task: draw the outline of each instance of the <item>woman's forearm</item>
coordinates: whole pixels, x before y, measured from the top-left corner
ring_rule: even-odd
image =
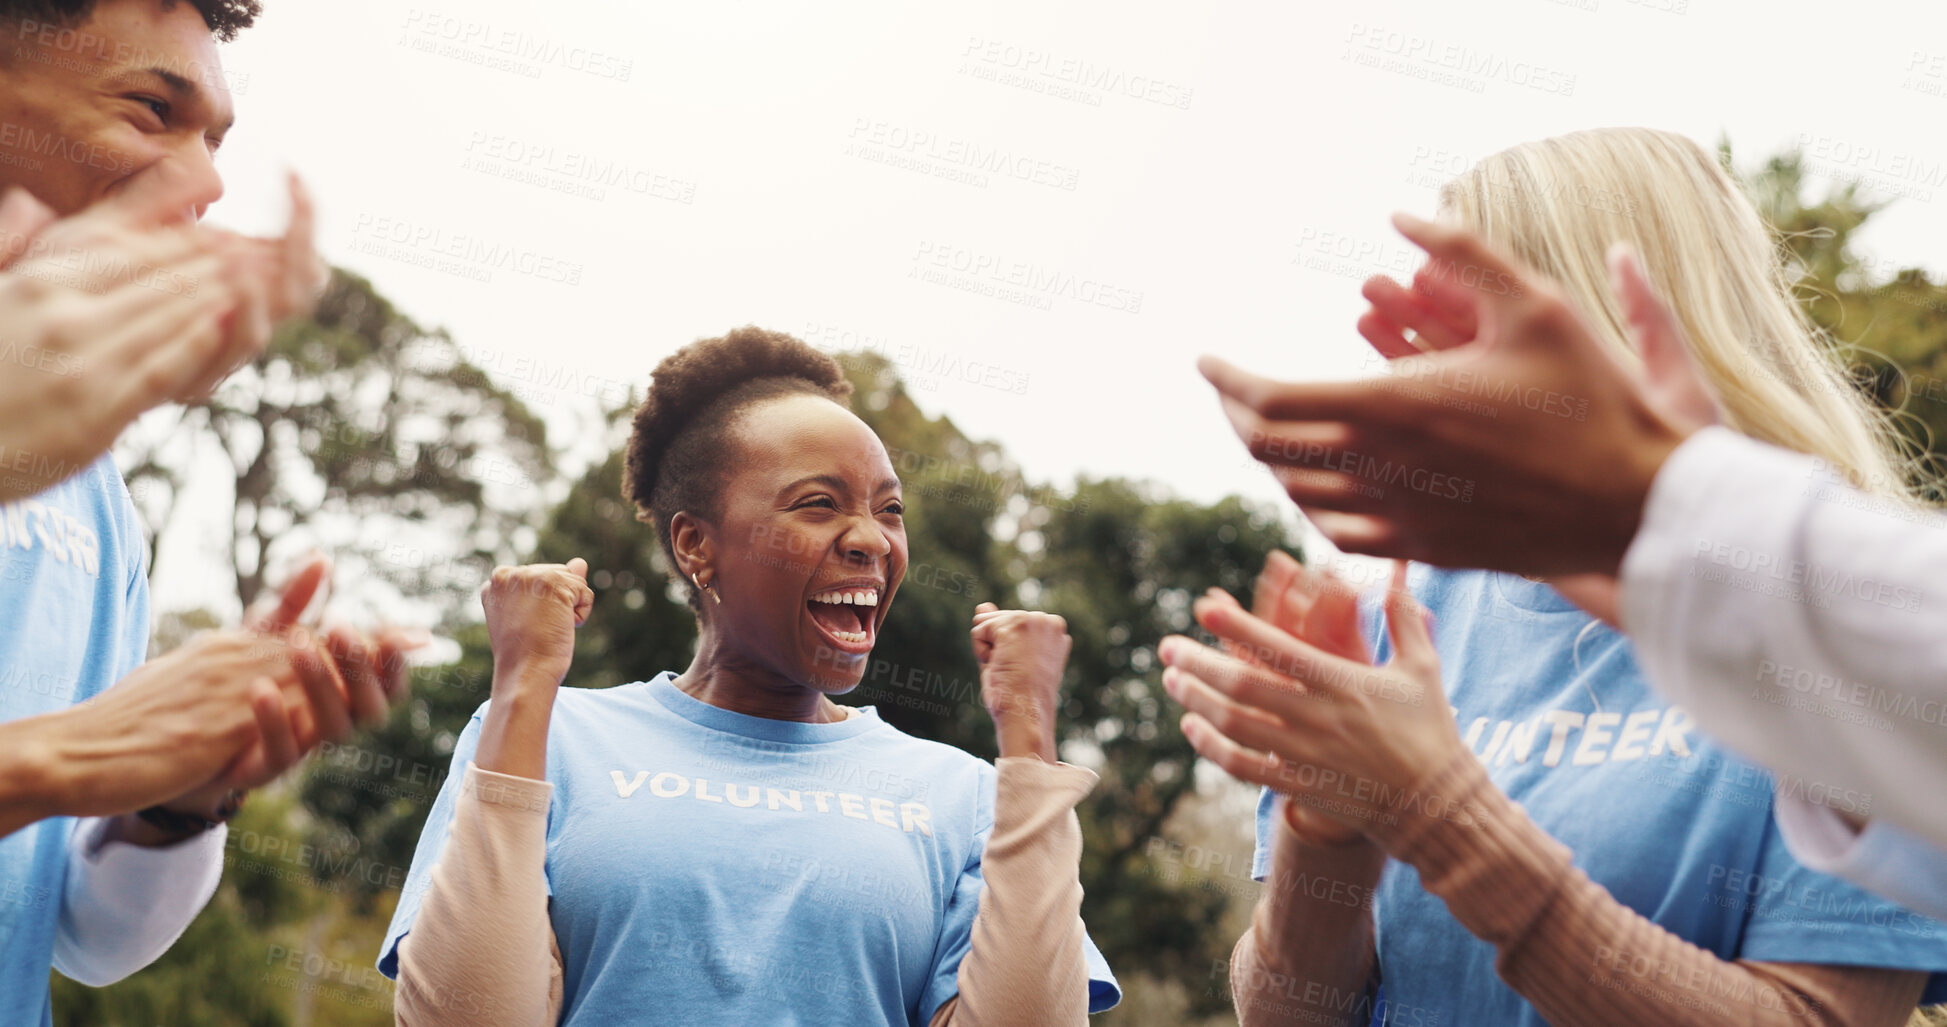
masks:
[[[476,766],[491,772],[545,781],[547,765],[547,739],[553,704],[558,691],[558,683],[545,676],[530,675],[515,667],[496,667],[491,701],[484,719],[474,761]]]
[[[999,758],[1024,757],[1037,758],[1051,766],[1059,763],[1053,711],[1033,708],[1024,703],[993,711]]]
[[[1452,915],[1475,935],[1497,946],[1497,972],[1551,1023],[1571,1027],[1654,1024],[1679,1027],[1731,1024],[1790,1027],[1820,1024],[1895,1027],[1905,1023],[1925,984],[1925,973],[1870,968],[1727,961],[1680,938],[1628,908],[1574,866],[1570,850],[1544,832],[1494,785],[1476,758],[1464,752],[1410,792],[1428,798],[1413,811],[1373,827],[1374,838],[1394,857],[1414,865],[1428,891],[1443,899]]]
[[[1097,776],[1087,769],[1026,756],[998,759],[994,825],[981,858],[983,884],[972,929],[971,946],[957,972],[958,996],[935,1014],[932,1027],[995,1027],[1014,1024],[1079,1025],[1088,1021],[1089,991],[1085,928],[1080,917],[1082,891],[1078,876],[1083,837],[1073,807],[1093,789]]]
[[[475,763],[466,770],[445,844],[412,927],[400,941],[396,1018],[401,1027],[468,1027],[479,1022],[528,1027],[556,1024],[562,1003],[562,968],[548,916],[545,873],[547,812],[551,784],[487,771]]]
[[[1365,1025],[1372,1017],[1369,988],[1374,964],[1371,899],[1385,862],[1384,854],[1362,838],[1345,844],[1309,845],[1285,824],[1281,808],[1273,820],[1272,856],[1263,894],[1253,914],[1253,923],[1233,951],[1230,974],[1233,997],[1241,1027],[1295,1024]]]

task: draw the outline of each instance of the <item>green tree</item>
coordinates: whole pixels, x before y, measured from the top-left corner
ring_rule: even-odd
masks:
[[[234,473],[236,513],[218,563],[236,568],[228,583],[247,607],[264,588],[271,545],[288,533],[305,534],[335,553],[340,583],[382,581],[426,603],[449,628],[465,632],[471,615],[461,600],[497,561],[512,558],[521,528],[537,518],[551,474],[542,423],[513,395],[468,361],[444,332],[423,329],[354,275],[336,271],[314,317],[282,327],[261,363],[239,374],[207,405],[187,410],[164,434],[132,433],[118,453],[156,546],[168,535],[174,506],[203,452],[220,451]],[[411,764],[413,775],[372,770],[380,752],[397,762],[414,725],[460,725],[486,689],[464,661],[420,673],[411,704],[383,730],[327,752],[300,787],[279,783],[255,797],[233,828],[226,875],[209,907],[158,963],[110,989],[88,989],[56,977],[55,1007],[62,1023],[390,1024],[390,986],[368,968],[406,865],[384,855],[410,850],[436,787],[430,760]],[[162,617],[155,632],[158,652],[217,622],[206,610]],[[451,748],[451,735],[433,731],[432,746]],[[386,844],[366,849],[367,834]]]
[[[120,454],[158,550],[171,525],[170,513],[200,450],[213,444],[234,470],[234,508],[225,555],[234,567],[235,594],[245,607],[253,603],[265,585],[271,548],[281,538],[307,526],[314,541],[328,544],[347,569],[341,580],[380,578],[407,595],[418,597],[470,591],[495,561],[511,555],[518,528],[544,505],[544,486],[551,480],[544,426],[522,401],[466,359],[446,333],[423,328],[374,291],[368,280],[335,270],[313,317],[281,327],[262,360],[231,378],[209,403],[185,410],[172,432],[132,436]]]
[[[1171,497],[1159,487],[1116,480],[1081,481],[1069,501],[1031,512],[1020,541],[1028,565],[1027,590],[1037,594],[1039,605],[1065,615],[1074,639],[1067,710],[1070,734],[1100,749],[1102,782],[1078,811],[1084,827],[1084,913],[1111,964],[1167,979],[1204,980],[1218,960],[1226,959],[1235,938],[1219,930],[1228,900],[1225,892],[1191,888],[1155,858],[1168,819],[1196,788],[1194,751],[1176,725],[1180,710],[1163,693],[1156,647],[1170,633],[1200,633],[1190,616],[1191,602],[1209,588],[1222,588],[1248,603],[1251,584],[1271,548],[1298,549],[1276,517],[1232,497],[1210,507]],[[1199,991],[1192,1010],[1207,1012],[1225,1005],[1222,996]]]
[[[1947,497],[1941,482],[1941,446],[1947,442],[1947,284],[1935,282],[1925,270],[1877,261],[1857,246],[1858,231],[1891,205],[1868,197],[1856,182],[1828,186],[1815,200],[1801,156],[1795,151],[1777,155],[1740,177],[1762,213],[1781,234],[1792,276],[1808,314],[1837,343],[1836,354],[1865,393],[1891,413],[1913,463],[1913,483],[1926,501],[1938,503]],[[1731,154],[1727,144],[1719,152],[1728,164]]]

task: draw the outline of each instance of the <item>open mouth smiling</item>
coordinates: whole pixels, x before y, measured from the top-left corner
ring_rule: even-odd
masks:
[[[832,647],[845,654],[861,656],[871,651],[875,642],[881,590],[876,583],[847,583],[814,594],[805,602],[809,619]]]

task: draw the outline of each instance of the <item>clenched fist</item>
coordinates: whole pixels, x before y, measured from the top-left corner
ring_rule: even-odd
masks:
[[[505,677],[557,687],[571,666],[575,629],[584,623],[592,608],[593,593],[587,582],[587,563],[577,557],[566,564],[543,564],[496,568],[482,596],[494,659],[496,682]]]
[[[1034,611],[1000,610],[990,602],[976,607],[972,630],[973,649],[980,669],[983,702],[995,720],[1002,756],[1038,756],[1050,763],[1057,762],[1054,732],[1062,675],[1072,644],[1063,617]]]

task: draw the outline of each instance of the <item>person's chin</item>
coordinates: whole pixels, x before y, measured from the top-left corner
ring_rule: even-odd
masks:
[[[842,657],[836,662],[832,659],[830,651],[814,653],[806,663],[808,669],[804,680],[819,692],[828,695],[841,695],[851,692],[861,684],[867,668],[867,658],[848,659]]]

